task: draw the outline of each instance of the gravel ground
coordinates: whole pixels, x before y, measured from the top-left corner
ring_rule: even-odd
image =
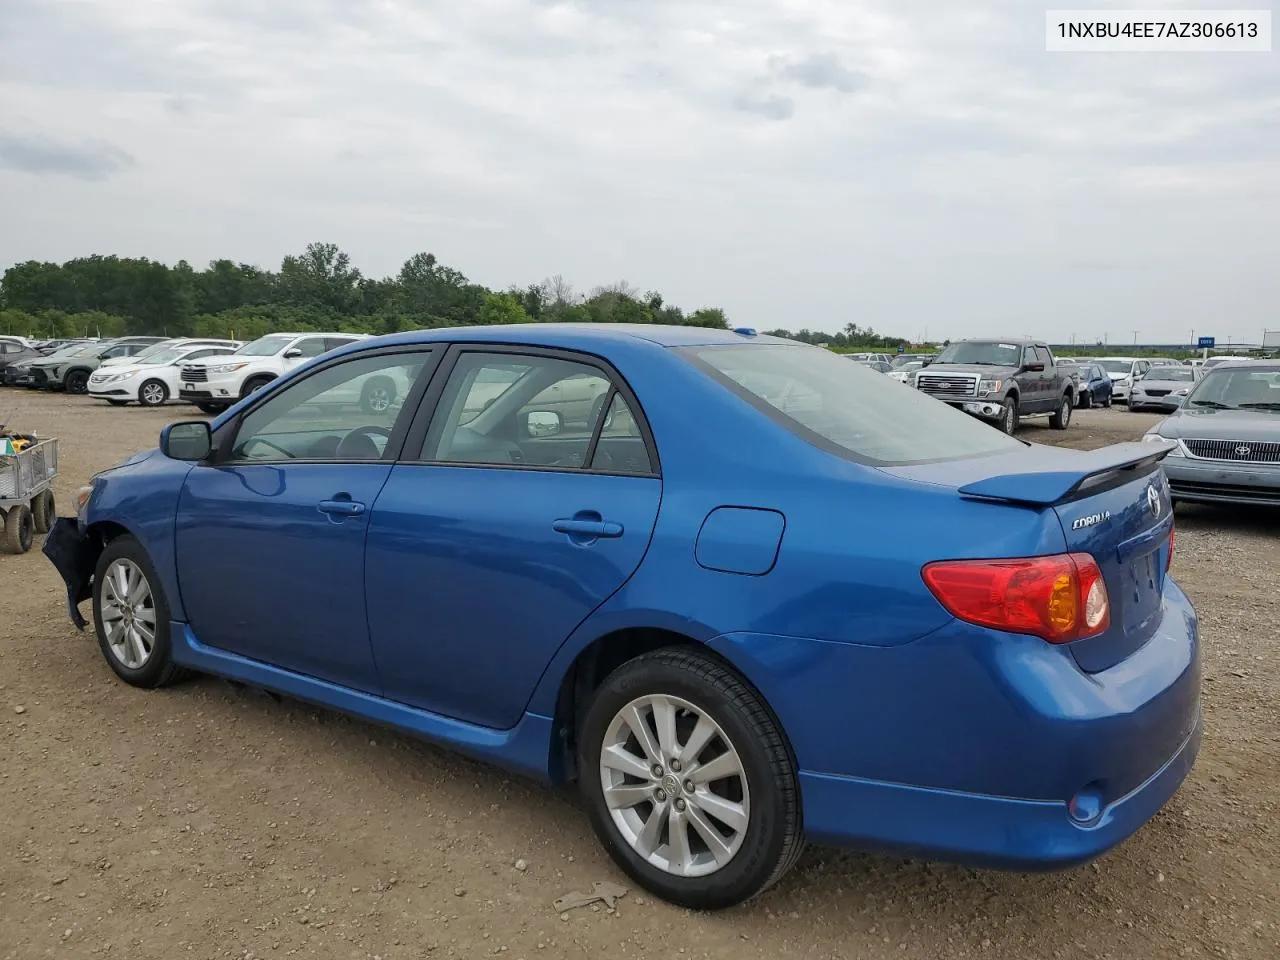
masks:
[[[92,642],[68,625],[60,582],[40,552],[0,558],[0,592],[8,625],[0,641],[0,957],[316,957],[329,958],[548,957],[831,958],[1135,958],[1280,956],[1280,630],[1280,516],[1180,509],[1176,575],[1198,605],[1204,634],[1206,735],[1200,761],[1179,795],[1140,834],[1095,864],[1071,872],[1029,876],[814,849],[779,887],[746,906],[712,916],[684,912],[632,892],[616,908],[554,913],[554,897],[620,877],[598,848],[574,799],[371,726],[295,703],[242,694],[215,680],[199,679],[158,693],[138,691],[115,681]],[[0,405],[13,426],[61,436],[62,462],[57,492],[66,513],[78,484],[138,448],[154,444],[159,427],[187,410],[111,409],[86,399],[6,391]],[[1026,438],[1089,448],[1138,436],[1156,418],[1115,409],[1081,412],[1066,434],[1029,424]]]

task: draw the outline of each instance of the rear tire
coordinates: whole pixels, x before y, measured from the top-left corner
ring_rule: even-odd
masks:
[[[30,549],[34,536],[34,520],[31,509],[25,504],[19,504],[8,509],[4,518],[3,535],[0,539],[0,546],[6,554],[26,554]]]
[[[617,865],[641,886],[668,901],[691,909],[710,910],[734,906],[770,888],[793,866],[804,848],[802,810],[794,760],[777,721],[760,698],[738,675],[701,650],[670,648],[639,656],[614,670],[591,696],[578,736],[578,778],[596,834]]]
[[[141,544],[131,535],[123,535],[109,542],[99,558],[93,581],[92,609],[100,649],[109,666],[125,682],[141,688],[153,689],[175,682],[186,675],[186,671],[174,663],[171,654],[170,611],[158,576]]]
[[[35,533],[42,535],[47,534],[51,528],[56,518],[56,503],[52,490],[47,490],[33,498],[31,508]]]
[[[1068,394],[1064,394],[1057,412],[1050,416],[1050,424],[1051,428],[1059,430],[1066,430],[1069,426],[1074,408],[1073,398]]]
[[[153,407],[163,405],[169,398],[168,386],[159,380],[153,379],[145,382],[139,387],[138,402],[145,407]]]

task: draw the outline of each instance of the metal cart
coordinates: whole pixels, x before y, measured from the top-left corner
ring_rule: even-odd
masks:
[[[0,552],[18,554],[28,552],[36,533],[47,533],[56,518],[56,505],[51,487],[58,470],[58,442],[55,437],[38,441],[13,454],[0,456],[0,516],[3,520],[3,532],[0,536]]]

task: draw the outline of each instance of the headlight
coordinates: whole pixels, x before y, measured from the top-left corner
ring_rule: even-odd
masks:
[[[1189,389],[1187,388],[1176,390],[1174,396],[1185,396],[1189,394]]]
[[[1153,431],[1144,435],[1141,440],[1148,442],[1155,442],[1174,443],[1175,447],[1168,455],[1172,457],[1182,457],[1181,446],[1180,442],[1172,439],[1164,437],[1157,432]]]
[[[76,504],[77,516],[80,515],[91,496],[93,491],[93,487],[88,485],[78,488],[76,499]]]
[[[982,379],[979,384],[979,392],[984,394],[998,392],[1002,389],[1003,383],[1002,379]]]
[[[1117,378],[1114,382],[1117,384],[1127,384],[1130,379],[1128,375]]]
[[[223,374],[236,371],[248,365],[245,361],[238,363],[234,363],[209,366],[206,369],[208,373],[215,374]]]

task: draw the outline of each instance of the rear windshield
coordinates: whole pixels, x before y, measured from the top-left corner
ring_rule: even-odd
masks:
[[[829,350],[801,345],[746,344],[691,347],[680,351],[709,375],[801,437],[822,448],[873,465],[900,465],[990,455],[1024,448],[1022,443],[926,394],[897,385],[874,370],[848,362]]]

